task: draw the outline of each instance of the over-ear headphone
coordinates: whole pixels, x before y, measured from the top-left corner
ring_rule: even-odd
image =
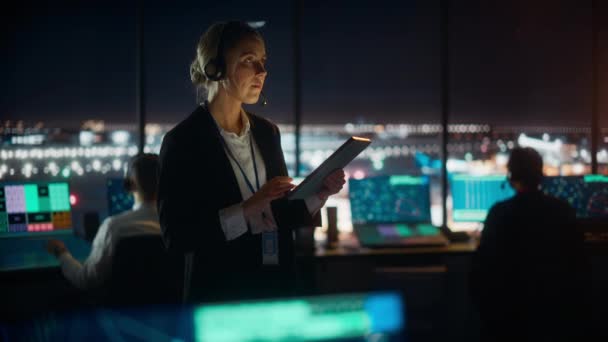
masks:
[[[226,67],[224,52],[224,36],[229,26],[233,25],[239,22],[227,22],[222,25],[215,57],[210,59],[205,65],[203,69],[204,74],[209,80],[216,81],[220,81],[225,77]]]
[[[132,167],[132,163],[129,163],[127,170],[126,169],[125,175],[123,181],[123,187],[126,192],[131,192],[135,191],[135,185],[132,179],[131,180],[132,170],[131,172]]]

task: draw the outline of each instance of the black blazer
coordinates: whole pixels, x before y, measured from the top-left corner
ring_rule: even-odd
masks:
[[[549,335],[557,338],[568,336],[575,324],[576,316],[580,316],[581,270],[584,265],[583,234],[577,229],[575,210],[567,203],[538,191],[518,194],[512,198],[494,205],[488,213],[478,249],[474,256],[471,282],[473,299],[479,310],[481,317],[483,340],[497,340],[500,335],[506,340],[527,340],[524,336],[534,337],[544,341]]]
[[[222,144],[220,135],[214,120],[206,106],[199,106],[191,115],[166,134],[162,143],[160,155],[160,174],[158,204],[159,217],[165,244],[170,252],[184,254],[186,258],[185,299],[189,301],[204,301],[227,300],[287,294],[284,290],[294,288],[292,284],[295,260],[293,230],[299,227],[319,225],[320,216],[311,217],[303,201],[274,200],[271,205],[279,230],[279,266],[266,266],[262,264],[261,234],[254,235],[249,232],[232,241],[226,241],[219,219],[219,210],[243,201],[234,172]],[[278,127],[269,121],[248,112],[252,134],[258,146],[265,164],[267,181],[277,176],[287,176],[287,170],[282,151]]]

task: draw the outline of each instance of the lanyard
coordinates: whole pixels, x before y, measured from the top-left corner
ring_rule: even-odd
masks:
[[[256,187],[255,191],[251,182],[248,178],[243,169],[238,161],[235,157],[225,141],[223,136],[220,135],[221,141],[229,156],[235,163],[239,169],[246,183],[252,194],[253,194],[260,189],[259,179],[258,176],[257,165],[254,152],[253,144],[253,140],[251,132],[249,132],[250,138],[250,147],[251,155],[253,162],[254,171],[256,183]]]

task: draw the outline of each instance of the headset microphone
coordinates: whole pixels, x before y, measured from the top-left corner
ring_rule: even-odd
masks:
[[[261,100],[261,104],[262,106],[266,106],[268,102],[267,103],[267,99],[262,91],[260,92]]]

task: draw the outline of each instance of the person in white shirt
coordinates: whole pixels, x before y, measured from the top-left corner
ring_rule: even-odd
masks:
[[[242,104],[255,104],[260,99],[267,74],[265,44],[261,34],[243,21],[213,24],[201,38],[196,48],[196,56],[190,67],[191,80],[198,90],[206,91],[207,97],[194,112],[165,135],[160,152],[159,215],[164,241],[170,253],[176,252],[186,256],[185,298],[189,302],[228,300],[288,295],[296,288],[294,238],[294,229],[320,225],[318,213],[328,196],[335,194],[346,184],[344,170],[336,170],[326,178],[323,189],[305,200],[289,200],[284,196],[294,187],[288,174],[282,149],[279,128],[269,120],[244,110]]]
[[[160,235],[160,227],[156,207],[159,165],[158,155],[152,154],[141,154],[136,156],[131,160],[125,180],[125,188],[133,193],[134,199],[133,210],[106,218],[101,225],[93,241],[91,253],[82,264],[72,256],[62,241],[55,239],[48,240],[46,247],[48,252],[60,260],[63,275],[78,289],[89,290],[101,287],[107,280],[111,273],[112,259],[115,252],[115,247],[120,240],[128,237],[153,234]]]

